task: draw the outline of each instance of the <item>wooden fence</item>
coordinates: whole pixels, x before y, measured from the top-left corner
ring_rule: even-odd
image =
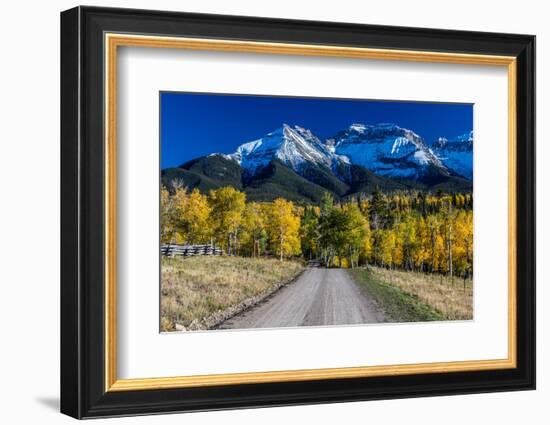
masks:
[[[167,244],[160,247],[162,255],[171,257],[180,256],[210,255],[222,255],[224,254],[223,250],[217,247],[213,247],[212,245],[187,245]]]

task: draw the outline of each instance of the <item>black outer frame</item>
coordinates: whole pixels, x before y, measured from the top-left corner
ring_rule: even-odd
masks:
[[[82,418],[267,406],[304,404],[535,389],[535,36],[336,23],[107,8],[78,7],[61,13],[61,412],[77,418]],[[104,392],[104,142],[104,53],[103,36],[105,32],[113,32],[328,45],[517,56],[517,368],[506,370],[324,380],[316,381],[254,384],[180,389],[115,392]]]

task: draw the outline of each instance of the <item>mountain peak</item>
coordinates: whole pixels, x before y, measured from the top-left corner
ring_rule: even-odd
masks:
[[[455,146],[461,145],[463,146],[469,144],[473,144],[473,129],[472,131],[462,134],[451,139],[444,137],[439,137],[436,141],[432,143],[432,146],[436,148],[442,148],[448,145],[457,145]]]
[[[310,130],[296,125],[292,126],[284,122],[280,127],[259,139],[240,145],[234,153],[227,156],[239,163],[248,175],[253,175],[274,160],[278,160],[300,174],[309,166],[313,165],[331,168],[338,159]]]
[[[361,166],[381,176],[400,179],[421,181],[433,177],[434,173],[440,176],[458,175],[471,179],[471,149],[473,133],[468,133],[450,141],[442,137],[428,146],[423,138],[410,129],[401,127],[394,123],[382,123],[376,124],[354,123],[331,138],[322,141],[310,130],[301,126],[282,123],[280,127],[255,140],[242,144],[232,154],[222,154],[225,158],[236,161],[241,167],[245,176],[253,176],[273,161],[277,161],[303,176],[310,174],[314,168],[327,169],[344,182],[349,180],[350,166]],[[447,160],[452,157],[452,161]]]
[[[363,133],[366,129],[366,125],[365,124],[355,123],[353,124],[351,124],[348,129],[350,131],[354,131],[359,133]]]
[[[365,124],[354,123],[346,130],[337,134],[333,139],[334,152],[339,155],[348,157],[351,163],[360,165],[382,176],[411,179],[420,179],[423,174],[430,173],[433,166],[442,174],[448,175],[449,171],[433,153],[418,134],[409,129],[403,128],[393,123]]]
[[[451,139],[444,137],[440,137],[431,144],[431,149],[440,161],[459,175],[471,180],[473,177],[473,144],[474,136],[473,130]]]

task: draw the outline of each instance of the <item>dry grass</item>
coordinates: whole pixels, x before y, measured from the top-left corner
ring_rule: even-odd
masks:
[[[273,288],[282,282],[290,280],[303,270],[303,265],[297,262],[285,261],[281,262],[275,259],[231,257],[217,257],[202,256],[187,258],[162,258],[161,265],[161,331],[167,331],[174,330],[177,323],[187,328],[199,328],[199,322],[211,314],[239,303],[249,298],[257,296]]]
[[[467,279],[465,287],[463,279],[455,277],[453,283],[449,276],[432,275],[420,273],[400,271],[371,267],[371,271],[377,279],[396,287],[408,294],[417,297],[419,301],[424,303],[437,311],[447,320],[471,320],[473,317],[473,285],[471,279]]]

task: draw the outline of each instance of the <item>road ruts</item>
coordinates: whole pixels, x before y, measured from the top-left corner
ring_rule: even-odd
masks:
[[[383,312],[359,289],[345,269],[308,268],[295,282],[283,288],[261,303],[223,323],[218,329],[273,328],[284,327],[337,325],[375,323],[382,322],[384,317]]]

